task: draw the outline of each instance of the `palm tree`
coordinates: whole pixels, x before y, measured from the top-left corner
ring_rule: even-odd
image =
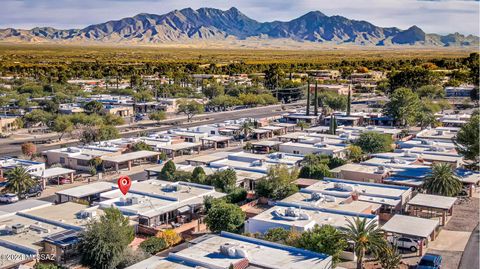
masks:
[[[399,253],[397,249],[391,246],[386,246],[379,254],[379,261],[383,269],[397,269],[401,261],[402,257]]]
[[[352,220],[347,218],[347,228],[344,234],[347,241],[351,241],[355,244],[354,249],[355,254],[357,257],[357,269],[362,269],[363,260],[367,251],[370,251],[374,253],[379,253],[386,244],[383,232],[378,226],[377,222],[372,220],[368,220],[365,218],[361,219],[357,217]]]
[[[433,194],[447,196],[454,196],[458,194],[462,189],[462,184],[458,177],[454,173],[452,168],[449,164],[445,163],[439,163],[433,165],[431,173],[427,176],[422,186],[429,194]]]
[[[20,196],[20,195],[25,193],[37,184],[37,183],[26,170],[25,168],[21,167],[15,167],[7,172],[6,175],[7,183],[5,187],[5,191],[15,193]]]
[[[301,128],[301,131],[305,130],[304,129],[309,127],[309,124],[304,121],[300,121],[295,125],[300,128]]]
[[[245,139],[247,139],[250,133],[253,129],[253,125],[251,121],[245,121],[241,126],[240,130],[243,134]]]

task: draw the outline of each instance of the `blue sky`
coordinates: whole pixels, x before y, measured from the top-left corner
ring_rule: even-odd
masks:
[[[353,19],[369,21],[379,26],[385,27],[396,26],[404,29],[416,24],[428,33],[438,33],[443,34],[456,32],[479,35],[479,12],[480,2],[476,0],[294,0],[150,0],[6,0],[1,0],[0,17],[0,28],[12,27],[28,29],[37,26],[50,26],[62,29],[73,28],[82,28],[88,25],[132,16],[141,13],[149,13],[162,14],[175,9],[207,7],[226,9],[234,6],[251,18],[261,21],[282,20],[290,20],[313,10],[318,10],[328,15],[340,15]]]

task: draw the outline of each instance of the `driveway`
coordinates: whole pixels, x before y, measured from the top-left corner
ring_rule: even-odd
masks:
[[[461,259],[459,268],[462,269],[478,269],[479,267],[480,262],[479,257],[479,227],[477,224],[477,226],[471,235]]]

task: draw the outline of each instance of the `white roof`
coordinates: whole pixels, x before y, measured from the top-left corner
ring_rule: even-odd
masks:
[[[181,260],[193,261],[206,268],[228,268],[231,264],[235,264],[244,259],[243,257],[226,255],[220,252],[220,246],[228,246],[246,253],[248,261],[253,267],[266,268],[282,268],[286,269],[309,268],[324,269],[332,267],[332,258],[328,255],[264,241],[253,238],[229,233],[223,232],[219,235],[212,235],[199,238],[198,243],[192,245],[188,248],[168,256],[177,258]]]
[[[156,156],[160,155],[159,154],[158,152],[152,151],[140,150],[142,151],[137,151],[115,156],[102,156],[101,158],[105,161],[116,163],[121,163],[138,159],[151,157]]]
[[[202,144],[201,143],[183,142],[181,143],[174,144],[168,145],[158,145],[157,148],[159,149],[176,151],[179,150],[188,149],[196,147],[198,147]]]
[[[80,198],[88,196],[99,193],[105,192],[111,190],[115,185],[111,183],[107,182],[94,182],[96,183],[91,183],[89,184],[71,188],[69,189],[63,190],[56,192],[56,194],[69,196],[77,198]]]
[[[408,203],[408,205],[413,205],[425,207],[436,208],[441,209],[448,210],[453,207],[457,199],[457,198],[453,197],[449,197],[436,195],[432,195],[420,193],[419,192],[416,196],[411,199]]]
[[[415,217],[396,214],[384,225],[381,227],[384,231],[393,233],[398,234],[411,236],[423,238],[426,238],[430,236],[439,224],[438,220],[427,219]]]
[[[233,137],[229,136],[210,136],[208,137],[204,137],[200,139],[203,140],[204,140],[216,142],[221,142],[228,141],[233,139]]]
[[[43,178],[47,178],[65,175],[77,172],[74,170],[60,167],[56,167],[54,168],[50,168],[46,169],[43,171],[38,171],[30,174],[33,176]]]

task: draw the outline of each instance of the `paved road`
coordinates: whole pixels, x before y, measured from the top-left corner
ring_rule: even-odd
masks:
[[[459,269],[477,269],[480,267],[479,250],[479,227],[477,224],[477,226],[471,235],[464,252],[460,263]]]
[[[248,117],[266,117],[277,116],[286,113],[286,111],[281,110],[281,105],[276,105],[272,106],[262,107],[247,109],[213,113],[208,113],[200,115],[194,118],[197,122],[175,124],[183,120],[177,119],[163,121],[162,124],[172,124],[176,127],[192,127],[206,124],[217,123],[227,120],[233,120]],[[8,155],[17,156],[21,154],[21,149],[20,147],[23,141],[12,141],[5,143],[7,142],[0,143],[0,155]],[[77,145],[79,142],[66,142],[61,144],[57,143],[53,145],[44,144],[37,145],[37,151],[41,151],[68,146]],[[155,131],[165,131],[174,127],[172,126],[162,126],[157,128],[149,128],[148,132]],[[126,134],[122,134],[123,137],[130,137],[135,136],[139,133],[146,131],[142,129],[136,130]],[[301,103],[285,104],[288,109],[301,105]],[[156,126],[154,122],[149,124],[143,124],[144,127],[151,127]]]

